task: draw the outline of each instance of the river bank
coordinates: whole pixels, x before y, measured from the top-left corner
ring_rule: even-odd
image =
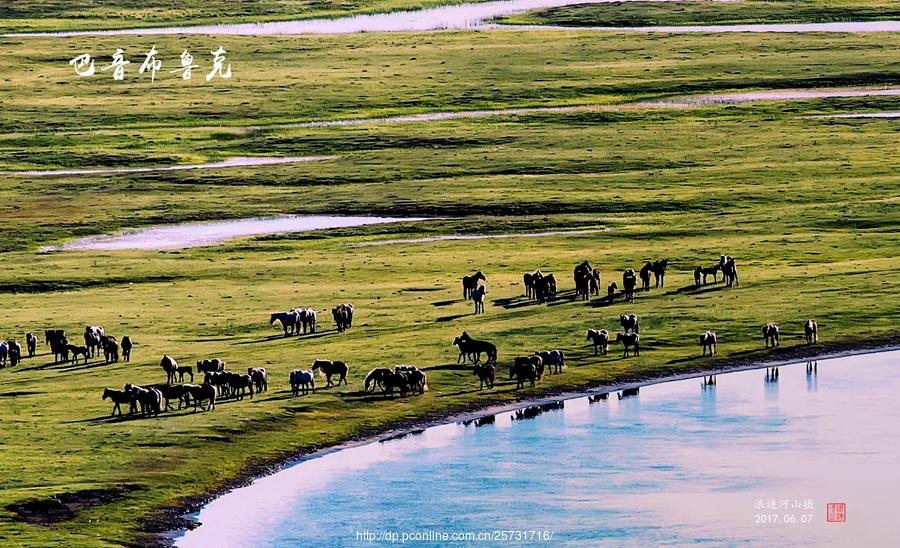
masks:
[[[854,344],[838,344],[810,346],[798,345],[771,351],[763,355],[755,351],[744,356],[728,357],[710,366],[682,368],[670,374],[625,378],[612,383],[589,383],[578,389],[549,389],[538,394],[509,401],[500,401],[486,405],[471,405],[439,414],[386,424],[381,427],[362,432],[344,442],[323,447],[302,448],[275,461],[250,467],[237,477],[230,479],[222,486],[207,493],[187,498],[179,505],[161,510],[159,514],[144,522],[145,530],[153,546],[170,546],[185,531],[192,529],[199,524],[191,516],[212,500],[234,489],[248,485],[258,478],[270,475],[298,463],[342,450],[400,437],[442,424],[467,421],[487,416],[551,402],[687,379],[713,374],[722,374],[798,363],[804,361],[836,358],[900,350],[900,338],[896,335],[883,339],[867,341]]]

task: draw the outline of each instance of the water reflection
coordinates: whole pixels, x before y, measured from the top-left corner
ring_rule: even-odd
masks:
[[[811,361],[806,363],[806,380],[807,388],[808,392],[816,392],[818,388],[818,361]]]
[[[427,429],[421,434],[333,453],[298,465],[220,498],[200,511],[202,526],[177,540],[179,546],[301,546],[355,544],[358,530],[427,531],[540,528],[554,531],[554,543],[577,545],[717,544],[721,545],[893,545],[895,530],[894,495],[900,488],[896,465],[900,458],[900,445],[891,434],[900,417],[898,352],[820,361],[829,372],[818,384],[818,362],[765,370],[765,392],[758,391],[759,370],[723,375],[723,384],[705,385],[698,395],[696,379],[642,387],[640,396],[601,399],[601,395],[498,414],[478,429],[456,424]],[[808,524],[760,526],[754,522],[754,500],[813,499],[815,520]],[[825,502],[846,501],[852,517],[839,526],[824,523]],[[808,397],[810,382],[815,383],[816,397]],[[866,398],[848,398],[846,394],[864,394]],[[778,405],[767,403],[774,394]]]

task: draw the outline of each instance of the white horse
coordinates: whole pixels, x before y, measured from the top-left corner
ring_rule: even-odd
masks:
[[[302,389],[304,395],[308,394],[311,387],[314,393],[315,391],[314,373],[310,370],[298,370],[291,371],[290,376],[290,382],[293,395],[298,395]]]

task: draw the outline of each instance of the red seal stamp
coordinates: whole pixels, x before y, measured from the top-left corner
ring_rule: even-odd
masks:
[[[827,503],[826,512],[826,518],[827,522],[846,522],[846,503],[841,502],[839,503]]]

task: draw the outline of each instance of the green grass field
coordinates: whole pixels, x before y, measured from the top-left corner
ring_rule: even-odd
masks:
[[[513,24],[540,24],[570,26],[598,26],[621,27],[648,26],[792,23],[828,23],[835,22],[893,20],[900,18],[900,3],[892,1],[856,0],[742,0],[721,2],[699,1],[651,2],[642,1],[593,4],[583,4],[536,10],[526,13],[499,18],[498,22]]]
[[[338,161],[247,169],[106,176],[46,178],[0,175],[2,332],[10,338],[56,326],[75,334],[91,323],[138,341],[131,364],[52,365],[46,353],[0,373],[0,540],[7,544],[140,545],[168,508],[228,484],[231,479],[283,457],[420,419],[559,390],[686,371],[766,357],[758,330],[766,320],[782,323],[784,356],[801,344],[803,319],[816,317],[825,349],[897,342],[899,136],[895,120],[821,120],[816,114],[898,109],[900,98],[862,98],[688,109],[636,109],[628,102],[680,93],[837,85],[895,85],[900,78],[895,35],[641,36],[562,32],[547,41],[527,32],[500,32],[261,38],[135,37],[11,40],[0,41],[0,170],[189,163],[246,155],[338,154]],[[182,251],[38,253],[39,246],[77,236],[163,222],[305,212],[429,215],[435,221],[264,238]],[[212,413],[167,413],[154,420],[108,420],[111,404],[100,400],[103,387],[165,380],[158,361],[165,352],[184,363],[219,355],[234,369],[265,365],[271,373],[270,392],[249,401],[223,403]],[[237,76],[229,82],[147,81],[133,71],[123,83],[104,76],[78,81],[66,61],[81,51],[146,50],[153,42],[162,53],[227,47]],[[548,306],[522,302],[521,273],[538,268],[557,274],[563,290],[572,289],[571,268],[585,258],[601,268],[604,284],[621,279],[621,269],[663,256],[672,260],[666,288],[639,294],[634,305],[569,302],[568,295]],[[471,371],[457,365],[452,339],[463,330],[498,343],[501,375],[514,356],[543,348],[564,348],[570,359],[565,373],[518,392],[506,379],[494,391],[479,391]],[[435,111],[537,105],[605,105],[599,112],[476,119],[390,126],[248,129],[244,126]],[[46,525],[24,523],[8,505],[123,484],[135,488],[116,500],[80,508],[72,518]],[[361,395],[361,379],[370,368],[410,362],[428,370],[430,389],[425,396],[391,400]],[[352,367],[349,387],[289,398],[287,373],[321,356],[344,360]],[[594,357],[583,338],[587,327],[613,328],[624,311],[641,315],[642,355]],[[597,234],[371,246],[376,240],[456,233],[512,233],[576,228],[608,228]],[[266,322],[270,311],[303,305],[324,310],[322,336],[284,339]],[[694,265],[715,262],[722,252],[738,256],[741,287],[690,290]],[[459,278],[479,268],[487,274],[490,303],[478,318],[460,298]],[[327,308],[348,301],[358,309],[354,328],[341,336],[332,331]],[[720,356],[701,360],[695,336],[708,328],[719,331]]]

